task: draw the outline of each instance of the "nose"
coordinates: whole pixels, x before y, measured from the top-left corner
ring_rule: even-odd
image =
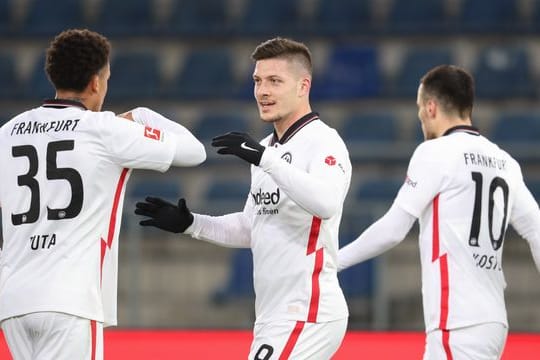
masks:
[[[254,94],[256,98],[260,98],[265,97],[269,95],[268,91],[268,87],[264,85],[264,81],[263,83],[262,81],[257,84],[254,84]]]

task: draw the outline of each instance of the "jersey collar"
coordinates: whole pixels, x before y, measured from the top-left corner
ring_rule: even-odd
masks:
[[[43,107],[56,108],[60,109],[70,107],[78,107],[84,110],[88,110],[85,105],[78,101],[71,100],[65,99],[48,99],[43,102]]]
[[[472,135],[479,136],[480,134],[479,130],[475,127],[467,125],[459,125],[450,128],[444,132],[443,136],[449,135],[453,133],[462,132],[468,133],[468,134]]]
[[[284,134],[280,140],[277,134],[275,130],[274,130],[272,138],[270,142],[270,146],[274,145],[275,143],[284,144],[289,140],[302,128],[311,122],[319,119],[319,114],[315,112],[310,112],[302,117],[291,125]]]

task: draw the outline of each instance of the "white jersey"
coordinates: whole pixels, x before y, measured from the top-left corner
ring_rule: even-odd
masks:
[[[347,306],[337,278],[338,230],[342,213],[343,202],[350,184],[351,166],[346,146],[335,130],[320,121],[317,114],[312,113],[305,116],[290,127],[278,143],[276,135],[271,135],[260,143],[267,146],[260,167],[251,166],[252,176],[250,194],[244,211],[251,219],[251,244],[254,266],[254,284],[256,296],[256,324],[280,320],[292,320],[312,322],[325,322],[348,317]],[[295,193],[301,193],[305,197],[318,198],[317,192],[311,193],[306,184],[294,179],[294,173],[286,168],[278,169],[279,164],[272,164],[269,158],[290,168],[289,164],[305,173],[335,185],[335,193],[331,194],[337,201],[337,211],[331,217],[324,219],[307,210],[308,204],[302,204],[301,198],[293,198]],[[286,180],[287,174],[292,178]],[[280,177],[279,184],[275,181]]]
[[[448,330],[482,323],[497,322],[508,326],[504,298],[504,289],[506,285],[502,269],[502,254],[505,232],[509,223],[537,209],[537,205],[524,184],[520,167],[514,159],[496,145],[479,134],[475,128],[468,126],[458,126],[447,131],[446,135],[419,145],[410,161],[406,180],[395,200],[396,205],[419,219],[420,227],[419,243],[422,269],[422,286],[424,313],[427,332],[436,329]]]
[[[0,204],[2,211],[4,244],[0,264],[0,320],[27,313],[48,311],[65,313],[102,322],[107,326],[116,324],[118,239],[125,185],[129,175],[129,168],[142,168],[163,171],[168,169],[175,153],[176,143],[162,131],[117,117],[111,112],[94,112],[86,110],[82,104],[59,100],[46,102],[43,106],[23,113],[5,124],[0,130],[0,166],[2,173],[0,180]]]

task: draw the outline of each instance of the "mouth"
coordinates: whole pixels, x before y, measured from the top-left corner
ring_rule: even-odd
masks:
[[[259,106],[263,112],[266,111],[270,110],[270,108],[276,103],[273,101],[259,101]]]

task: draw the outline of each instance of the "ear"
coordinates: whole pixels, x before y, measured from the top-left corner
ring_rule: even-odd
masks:
[[[438,109],[438,105],[436,101],[433,99],[429,99],[426,107],[429,117],[434,118],[437,116]]]
[[[100,77],[96,74],[92,76],[88,85],[88,89],[89,89],[91,93],[97,93],[100,89],[99,78]]]
[[[311,86],[311,78],[307,77],[305,77],[300,80],[300,84],[298,92],[298,95],[302,97],[303,96],[307,96],[309,93]]]

